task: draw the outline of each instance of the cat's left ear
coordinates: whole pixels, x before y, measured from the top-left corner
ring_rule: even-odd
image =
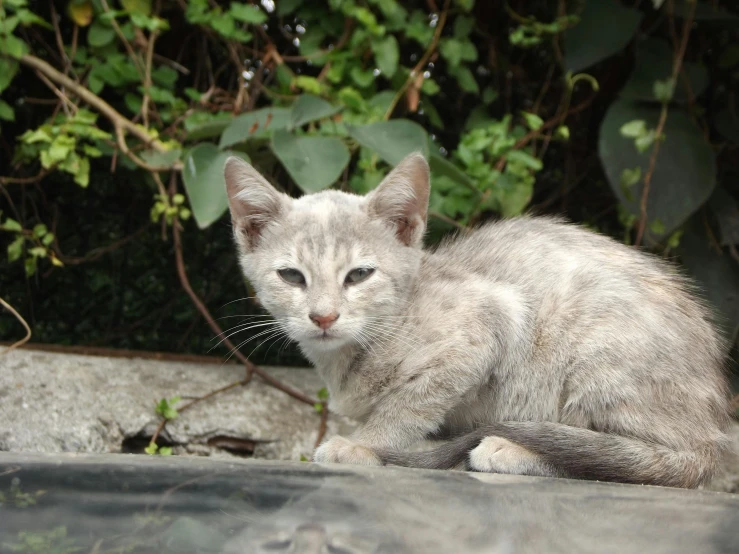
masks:
[[[224,171],[227,193],[234,231],[236,239],[247,251],[255,248],[265,227],[279,217],[281,213],[290,204],[290,197],[278,191],[252,166],[238,157],[229,157],[226,161]]]
[[[421,153],[413,153],[401,161],[386,177],[375,190],[367,196],[367,203],[369,214],[381,218],[394,227],[398,239],[405,245],[418,248],[422,247],[422,240],[426,225],[430,188],[428,164]]]

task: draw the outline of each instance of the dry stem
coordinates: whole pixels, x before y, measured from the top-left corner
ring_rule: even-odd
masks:
[[[0,353],[0,355],[6,354],[11,351],[22,346],[24,344],[30,340],[32,333],[30,327],[24,318],[8,303],[0,296],[0,304],[6,309],[22,324],[25,329],[26,333],[25,337],[14,343]]]

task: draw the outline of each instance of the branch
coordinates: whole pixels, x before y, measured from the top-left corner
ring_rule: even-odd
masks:
[[[9,304],[0,296],[0,304],[6,309],[22,324],[25,329],[26,333],[25,337],[14,343],[0,353],[1,356],[21,346],[30,340],[32,333],[30,327],[24,318]]]
[[[392,113],[400,100],[417,75],[427,63],[437,46],[446,23],[450,0],[445,0],[443,9],[438,21],[436,29],[431,42],[419,61],[413,69],[404,83],[394,96],[382,120],[387,120],[391,117]]]
[[[125,141],[125,132],[132,134],[148,146],[160,153],[167,152],[167,148],[157,139],[152,138],[144,128],[135,124],[117,111],[109,104],[88,89],[57,70],[46,62],[32,55],[24,55],[17,59],[21,63],[38,71],[53,82],[66,88],[106,117],[114,126],[117,143],[120,149],[138,165],[150,171],[181,170],[183,164],[177,163],[170,167],[155,167],[148,164],[131,152]]]
[[[647,222],[647,206],[651,183],[664,130],[667,121],[669,101],[663,102],[657,127],[655,131],[655,140],[647,171],[644,177],[642,194],[640,202],[640,216],[634,246],[639,247],[643,238]],[[686,51],[697,2],[689,2],[689,11],[684,20],[681,42],[673,60],[671,81],[674,88],[680,75],[683,61]],[[672,18],[672,0],[668,0],[669,17]]]

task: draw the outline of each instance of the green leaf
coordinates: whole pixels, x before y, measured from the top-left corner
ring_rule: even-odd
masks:
[[[15,121],[15,115],[14,111],[11,106],[1,99],[0,100],[0,119],[7,121]]]
[[[0,57],[0,94],[9,86],[16,74],[19,68],[18,62],[14,60]],[[0,38],[0,42],[4,39]]]
[[[378,122],[362,126],[349,126],[349,135],[363,146],[374,152],[391,165],[396,165],[407,155],[414,152],[421,152],[428,158],[428,134],[421,126],[414,122],[401,119]]]
[[[153,150],[149,150],[143,151],[140,155],[141,159],[151,166],[160,167],[170,167],[180,160],[182,153],[181,149],[174,148],[176,149],[169,150],[165,152],[160,152]]]
[[[149,445],[143,450],[149,455],[154,455],[158,452],[158,447],[155,442],[150,442]]]
[[[318,402],[316,403],[314,403],[314,409],[318,414],[322,413],[324,408],[322,403]]]
[[[688,223],[684,234],[680,242],[679,255],[687,272],[698,281],[702,295],[706,297],[717,316],[717,323],[721,326],[725,336],[732,341],[736,340],[739,327],[739,266],[729,255],[721,255],[714,251],[700,215],[696,215]]]
[[[432,188],[435,189],[435,180],[442,177],[450,180],[456,184],[460,184],[477,193],[478,189],[468,175],[451,162],[435,152],[432,152],[428,159],[431,172]]]
[[[336,137],[298,136],[286,131],[278,130],[272,136],[272,150],[296,183],[305,192],[316,192],[332,185],[339,177],[349,161],[349,152],[342,140]]]
[[[389,79],[393,77],[397,71],[400,55],[398,42],[394,35],[389,34],[384,37],[376,39],[372,41],[372,51],[374,52],[377,65],[381,72]]]
[[[641,153],[646,152],[653,144],[656,138],[655,130],[650,130],[645,134],[636,138],[634,142],[636,149]]]
[[[720,245],[735,245],[739,244],[739,204],[725,189],[717,188],[711,198],[709,204],[718,223],[720,234]]]
[[[638,44],[635,67],[629,79],[620,92],[620,97],[625,99],[649,102],[664,102],[657,94],[663,97],[668,97],[668,86],[665,82],[671,80],[673,57],[673,51],[667,41],[658,39],[648,39]],[[694,96],[698,96],[706,90],[709,82],[707,69],[701,64],[686,62],[683,66],[683,70],[690,83],[690,87]],[[688,99],[688,92],[683,82],[680,78],[677,84],[673,84],[673,94],[669,95],[671,101],[685,103]],[[655,81],[662,81],[659,92],[655,88]]]
[[[256,4],[252,5],[235,2],[230,5],[230,14],[236,19],[243,22],[254,24],[261,24],[267,21],[267,16]]]
[[[30,277],[36,273],[37,267],[37,258],[32,256],[24,259],[24,265],[26,276]]]
[[[640,165],[635,168],[624,168],[621,174],[620,180],[620,184],[622,188],[629,188],[637,184],[641,179],[642,173],[642,169]]]
[[[37,246],[29,249],[29,254],[37,258],[45,258],[47,255],[47,250],[43,247]]]
[[[458,84],[463,91],[475,94],[479,94],[479,86],[470,69],[464,66],[456,66],[458,67],[450,68],[449,73],[456,78]]]
[[[297,8],[303,4],[305,0],[280,0],[277,4],[277,14],[282,17],[294,12]]]
[[[441,40],[439,49],[441,54],[451,67],[453,68],[459,65],[462,59],[462,42],[453,38],[446,38]]]
[[[113,42],[116,36],[113,28],[109,25],[103,23],[99,20],[95,20],[88,30],[88,42],[90,46],[98,48],[105,46]]]
[[[7,248],[7,256],[9,262],[13,262],[19,259],[22,255],[23,251],[24,239],[22,236],[18,236],[15,240],[10,243]]]
[[[371,86],[374,81],[375,77],[372,70],[363,70],[358,66],[353,66],[350,70],[349,74],[353,81],[361,88],[367,88]]]
[[[158,453],[161,456],[171,456],[172,454],[172,448],[170,447],[164,446],[159,448]]]
[[[293,103],[290,116],[290,122],[289,129],[298,128],[309,122],[329,117],[341,110],[341,106],[333,106],[328,102],[318,97],[308,94],[303,94]]]
[[[693,13],[693,20],[702,24],[720,25],[727,27],[731,26],[735,28],[739,26],[739,16],[734,15],[725,10],[711,4],[711,2],[699,1],[694,7],[689,5],[697,2],[694,0],[676,0],[674,3],[674,12],[675,16],[685,18],[689,13]]]
[[[219,144],[219,148],[225,148],[250,139],[269,137],[274,131],[287,128],[291,120],[292,110],[285,108],[265,108],[237,116],[226,128],[221,136]]]
[[[6,54],[12,58],[20,58],[24,55],[29,53],[30,50],[28,46],[24,41],[13,35],[0,35],[0,53]]]
[[[174,406],[177,403],[182,399],[178,396],[169,399],[163,398],[160,400],[155,409],[155,412],[160,415],[164,418],[168,420],[175,419],[178,415],[178,413]]]
[[[663,222],[666,235],[670,234],[687,220],[711,195],[716,183],[715,155],[710,145],[705,142],[701,132],[687,115],[679,109],[672,109],[665,125],[664,134],[652,177],[647,205],[648,222],[658,219]],[[621,177],[625,169],[634,170],[639,167],[644,175],[649,163],[649,156],[640,154],[635,148],[629,147],[628,140],[623,137],[619,131],[627,121],[643,120],[647,128],[657,126],[660,110],[658,105],[649,106],[618,100],[609,107],[601,126],[598,149],[600,158],[612,190],[631,214],[639,216],[643,182],[630,188],[633,198],[627,198],[621,186]]]
[[[364,109],[365,105],[365,101],[359,92],[355,89],[351,87],[343,87],[338,93],[338,100],[351,109],[359,111]]]
[[[463,12],[469,12],[473,9],[475,2],[475,0],[455,0],[455,5],[459,7]]]
[[[543,166],[542,161],[523,150],[512,150],[506,154],[508,162],[517,162],[535,171],[540,171]]]
[[[191,208],[196,222],[200,229],[205,229],[221,217],[228,207],[228,202],[224,174],[225,161],[230,156],[237,156],[248,161],[248,157],[242,153],[225,150],[221,152],[214,144],[204,143],[193,147],[187,154],[184,159],[182,175]]]
[[[674,91],[674,83],[672,79],[667,79],[665,80],[655,80],[653,84],[653,92],[655,99],[662,103],[669,103],[673,97]]]
[[[23,230],[21,224],[15,220],[10,218],[7,218],[4,223],[0,226],[3,230],[11,232],[20,232]]]
[[[629,43],[639,27],[643,16],[639,11],[621,4],[615,0],[597,0],[585,2],[583,10],[579,13],[580,19],[579,23],[564,33],[564,59],[567,70],[576,73],[621,51]]]
[[[644,135],[648,132],[645,120],[634,120],[623,124],[619,130],[620,135],[624,137],[631,138],[636,138]]]
[[[325,388],[321,388],[317,393],[317,396],[319,400],[325,401],[329,398],[329,394],[327,388],[323,387]]]
[[[314,77],[307,76],[301,75],[302,76],[295,77],[293,81],[294,85],[304,91],[312,94],[319,95],[323,91],[324,87],[318,79]]]
[[[121,4],[126,11],[130,14],[138,14],[147,16],[151,16],[152,9],[151,0],[121,0]]]
[[[532,130],[537,130],[541,128],[544,122],[541,117],[535,114],[527,112],[522,111],[521,114],[524,119],[527,126]]]
[[[48,231],[48,229],[46,225],[42,223],[38,223],[40,224],[35,225],[32,231],[34,236],[37,238],[40,238],[46,235]]]

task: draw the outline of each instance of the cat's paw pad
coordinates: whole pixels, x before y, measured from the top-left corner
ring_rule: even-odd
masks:
[[[315,462],[324,463],[338,463],[360,465],[382,465],[381,460],[372,450],[341,437],[337,436],[323,443],[315,452],[313,458]]]
[[[478,446],[469,453],[469,466],[474,471],[491,473],[524,474],[536,455],[525,448],[504,438],[491,436],[483,439]]]

